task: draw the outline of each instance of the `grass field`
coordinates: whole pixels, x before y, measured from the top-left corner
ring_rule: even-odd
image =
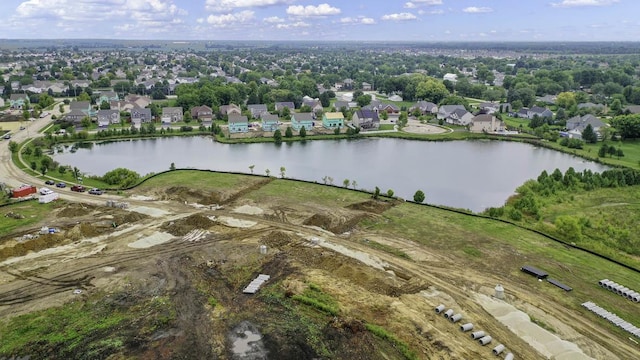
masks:
[[[187,186],[198,189],[210,191],[219,190],[228,190],[242,187],[254,179],[260,178],[252,178],[245,175],[219,173],[213,172],[207,172],[191,170],[177,170],[168,172],[158,176],[153,177],[143,182],[138,188],[141,189],[146,189],[158,187]]]
[[[40,204],[34,200],[5,206],[0,208],[0,236],[11,233],[17,229],[30,226],[38,222],[47,216],[54,209],[60,205],[60,202],[53,202],[46,204]],[[6,215],[11,213],[18,214],[24,218],[18,219]]]

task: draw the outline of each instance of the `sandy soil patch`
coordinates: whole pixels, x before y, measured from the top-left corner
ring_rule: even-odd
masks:
[[[443,128],[436,126],[428,124],[423,124],[418,121],[414,120],[409,120],[406,126],[402,128],[402,132],[403,131],[411,133],[424,134],[438,134],[447,132],[447,130]]]
[[[242,214],[253,215],[260,215],[264,213],[263,209],[260,208],[255,206],[247,205],[243,205],[234,209],[233,208],[233,212]]]
[[[161,209],[142,206],[138,206],[130,209],[132,211],[144,214],[153,217],[162,217],[170,214],[169,212]]]
[[[517,335],[536,349],[546,358],[574,360],[593,359],[582,352],[582,350],[575,344],[571,342],[563,340],[556,335],[531,322],[530,316],[505,302],[482,294],[476,294],[476,299],[483,308]]]
[[[175,237],[169,233],[161,232],[156,232],[150,235],[128,244],[129,247],[134,248],[147,248],[168,242]]]
[[[139,195],[134,195],[130,196],[131,201],[132,200],[143,201],[150,201],[157,200],[154,198],[149,196]]]
[[[218,221],[227,226],[238,228],[249,228],[254,226],[257,225],[257,222],[238,219],[235,218],[222,216],[222,217],[217,218]]]
[[[327,241],[321,238],[318,238],[318,245],[328,249],[332,250],[359,261],[371,267],[384,271],[388,264],[382,261],[377,257],[366,253],[354,250],[349,249],[341,245],[334,244]]]

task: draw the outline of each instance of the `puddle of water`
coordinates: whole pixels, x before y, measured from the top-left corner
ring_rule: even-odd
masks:
[[[247,321],[243,321],[234,329],[230,332],[229,336],[232,346],[233,359],[242,360],[260,360],[267,359],[267,351],[263,343],[261,334],[254,325]]]

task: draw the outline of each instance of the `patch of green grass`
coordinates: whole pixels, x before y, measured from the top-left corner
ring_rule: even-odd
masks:
[[[236,174],[229,174],[191,170],[179,170],[167,172],[149,179],[138,186],[139,189],[145,189],[162,187],[183,186],[188,186],[195,189],[206,190],[210,191],[217,190],[232,190],[236,188],[240,188],[246,186],[253,178],[244,175]],[[255,178],[256,181],[260,178]]]
[[[211,297],[208,297],[208,301],[207,301],[209,305],[213,308],[214,308],[218,305],[218,301],[213,297],[209,296]]]
[[[371,198],[370,194],[363,193],[355,191],[345,191],[345,189],[334,186],[327,186],[302,182],[294,182],[283,179],[273,179],[275,180],[250,193],[246,197],[257,202],[263,202],[276,201],[282,205],[291,204],[310,203],[316,205],[343,207],[356,203],[367,201]],[[334,184],[341,184],[344,179],[338,178],[334,178]],[[271,175],[277,174],[278,169],[271,169]],[[349,179],[357,181],[359,179]]]
[[[394,247],[371,240],[367,239],[363,242],[367,245],[372,248],[383,251],[388,253],[399,257],[402,258],[410,260],[410,256],[406,253]]]
[[[40,204],[36,201],[25,201],[0,208],[0,234],[9,234],[19,228],[27,228],[47,217],[57,207],[61,206],[62,202],[61,201],[57,201],[46,204]],[[5,215],[11,212],[23,216],[23,219],[14,219]]]
[[[395,126],[395,124],[381,124],[378,130],[394,130]]]
[[[323,292],[320,287],[314,284],[310,284],[308,288],[301,294],[292,296],[292,299],[299,302],[312,307],[320,311],[332,316],[337,316],[339,313],[339,308],[337,302],[329,295]]]
[[[464,246],[462,249],[463,252],[468,255],[472,257],[480,257],[482,256],[482,252],[475,248],[476,247],[468,246]]]
[[[415,352],[410,349],[408,345],[386,330],[378,325],[367,323],[365,326],[369,332],[381,339],[392,343],[395,348],[408,360],[417,360],[418,358]]]
[[[513,225],[479,217],[470,216],[426,206],[404,203],[390,209],[383,213],[384,220],[369,224],[368,230],[376,232],[381,236],[403,237],[421,244],[428,250],[446,251],[455,258],[456,253],[449,250],[471,247],[480,252],[483,256],[468,256],[466,252],[477,253],[472,250],[463,250],[459,261],[479,272],[507,274],[514,277],[521,277],[523,283],[535,288],[536,291],[546,295],[563,305],[581,312],[583,311],[575,299],[602,299],[615,307],[618,315],[633,323],[640,323],[640,314],[632,303],[615,294],[608,294],[598,287],[597,281],[605,278],[616,279],[618,283],[629,284],[640,283],[640,274],[616,264],[582,251],[569,248],[535,233]],[[520,271],[520,267],[527,264],[535,266],[546,271],[553,277],[574,288],[570,296],[566,296],[565,292],[552,286],[538,286],[536,282]]]

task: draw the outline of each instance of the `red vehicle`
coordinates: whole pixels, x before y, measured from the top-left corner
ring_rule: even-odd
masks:
[[[77,192],[83,192],[87,189],[84,186],[80,185],[75,185],[71,187],[71,190]]]
[[[28,195],[37,193],[37,190],[35,186],[25,184],[18,188],[12,190],[12,197],[14,198],[18,198],[28,196]]]

